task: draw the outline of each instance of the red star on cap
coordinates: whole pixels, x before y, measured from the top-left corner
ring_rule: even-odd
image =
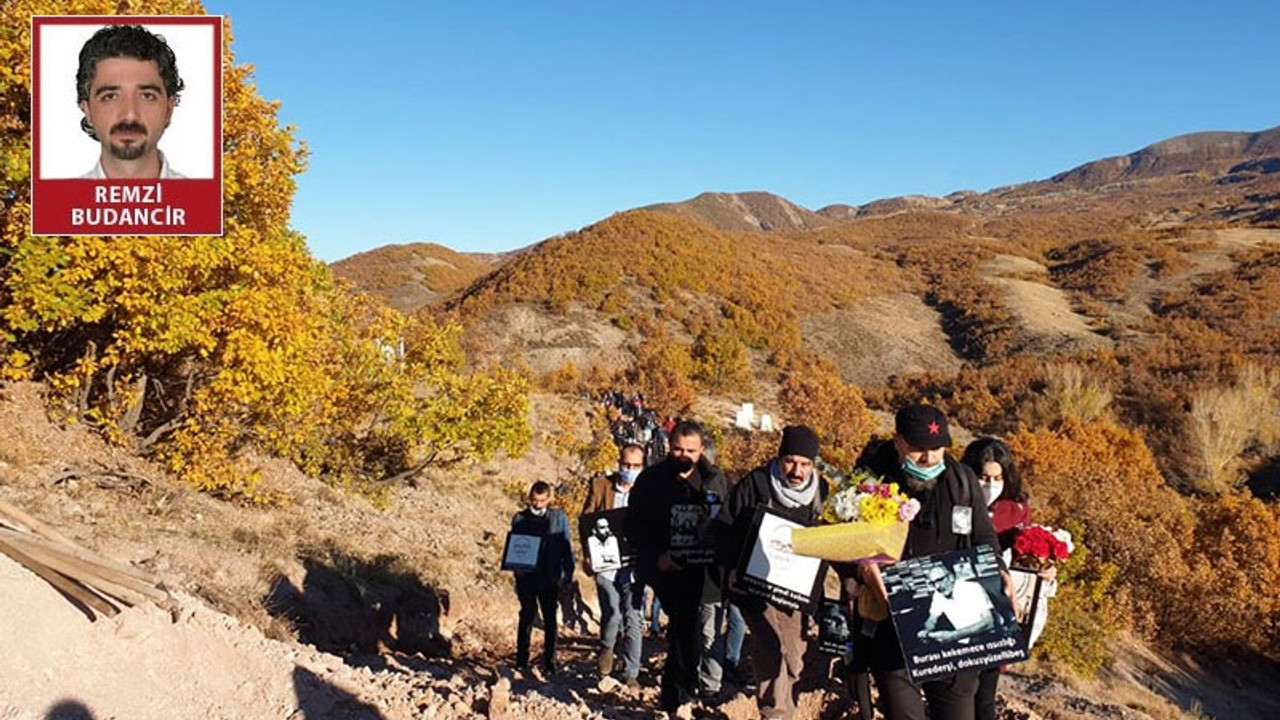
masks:
[[[933,435],[937,435],[940,431],[940,427],[938,423],[934,421],[927,426],[929,434]]]

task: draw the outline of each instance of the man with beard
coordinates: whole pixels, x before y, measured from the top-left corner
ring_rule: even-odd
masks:
[[[641,472],[630,497],[624,530],[637,556],[637,569],[643,582],[653,588],[669,621],[667,627],[667,655],[662,677],[660,701],[661,709],[674,714],[699,691],[699,683],[712,679],[699,677],[699,666],[708,647],[701,625],[706,618],[713,617],[721,599],[721,576],[714,563],[714,537],[711,533],[711,519],[716,515],[728,492],[727,478],[704,455],[704,432],[695,422],[681,422],[672,431],[668,457]],[[715,683],[719,684],[719,665],[713,665]],[[704,686],[704,692],[720,689]]]
[[[948,552],[986,544],[998,551],[997,537],[985,507],[983,492],[973,472],[945,452],[952,443],[944,413],[929,405],[917,404],[902,408],[895,416],[895,434],[892,442],[867,447],[859,464],[899,486],[922,504],[919,513],[911,523],[901,559],[906,559]],[[889,720],[973,720],[978,672],[962,672],[955,676],[923,683],[920,687],[911,684],[893,623],[888,618],[863,618],[861,633],[869,636],[867,661],[882,698],[882,711]],[[874,593],[881,606],[887,607],[887,596],[879,565],[868,563],[859,566],[865,592]],[[1001,570],[1007,594],[1013,599],[1011,579]]]
[[[803,526],[812,526],[818,523],[825,493],[813,461],[818,457],[819,441],[815,432],[804,424],[784,428],[776,458],[742,478],[734,487],[716,521],[723,526],[718,535],[718,561],[729,569],[731,599],[740,609],[753,638],[752,666],[757,684],[757,702],[762,719],[791,720],[796,710],[794,687],[800,676],[806,647],[802,627],[803,610],[784,607],[743,592],[734,582],[738,561],[747,546],[749,533],[758,507],[766,507]]]
[[[177,71],[175,54],[163,38],[138,25],[110,25],[97,31],[81,48],[76,82],[78,104],[84,115],[81,121],[83,131],[101,144],[99,163],[81,179],[180,179],[184,177],[170,168],[158,144],[170,122],[184,84]]]

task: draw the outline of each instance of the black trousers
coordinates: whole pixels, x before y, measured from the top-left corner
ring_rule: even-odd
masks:
[[[995,720],[996,714],[995,708],[996,704],[997,687],[1001,674],[999,668],[991,668],[979,672],[979,682],[976,697],[976,720]]]
[[[926,682],[919,686],[911,684],[907,671],[903,669],[872,672],[881,694],[882,710],[887,720],[974,720],[975,706],[975,695],[978,683],[978,673],[965,673],[941,680]]]
[[[554,585],[544,588],[524,587],[517,583],[517,594],[520,606],[517,641],[516,665],[521,666],[528,665],[532,630],[540,608],[543,620],[544,636],[544,652],[542,662],[544,668],[553,669],[558,631],[557,612],[559,589]]]
[[[705,570],[699,566],[653,578],[651,585],[668,619],[666,634],[667,653],[661,681],[660,708],[673,714],[684,702],[693,699],[698,683],[698,668],[701,658],[701,637],[699,625],[699,611]]]

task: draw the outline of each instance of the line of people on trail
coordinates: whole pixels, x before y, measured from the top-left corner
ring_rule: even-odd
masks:
[[[740,586],[736,571],[759,506],[805,527],[819,524],[827,488],[815,466],[820,444],[816,433],[804,424],[785,427],[776,456],[733,483],[706,456],[703,429],[687,420],[671,429],[668,456],[646,468],[643,449],[630,444],[621,450],[618,472],[593,479],[581,515],[594,518],[584,534],[612,532],[598,525],[599,513],[625,509],[621,530],[635,555],[631,564],[607,570],[595,569],[585,557],[583,567],[594,578],[601,612],[597,672],[606,677],[620,667],[625,686],[639,688],[647,585],[667,616],[665,663],[661,671],[659,709],[676,717],[689,717],[698,702],[707,707],[721,700],[726,673],[735,684],[746,685],[724,658],[740,658],[742,630],[736,632],[738,648],[726,648],[725,624],[738,612],[751,637],[751,677],[761,718],[790,720],[796,712],[796,692],[807,650],[805,611],[763,599]],[[946,452],[952,442],[945,416],[932,406],[916,404],[897,412],[892,442],[872,442],[858,462],[920,502],[921,509],[909,525],[902,560],[985,545],[1004,550],[1031,517],[1026,493],[1006,445],[991,437],[972,442],[960,462]],[[993,720],[999,669],[967,672],[919,684],[911,682],[890,612],[882,569],[893,561],[831,564],[840,578],[853,640],[845,660],[846,682],[863,720],[872,718],[871,679],[878,691],[880,712],[889,720]],[[542,671],[553,673],[557,633],[554,597],[559,585],[570,581],[574,566],[572,541],[564,511],[549,507],[550,487],[541,481],[531,487],[528,507],[513,518],[513,530],[543,531],[549,539],[536,571],[517,573],[516,585],[521,607],[515,665],[524,670],[529,663],[529,636],[535,614],[541,609],[545,633]],[[1002,563],[1000,574],[1011,603],[1017,606],[1009,576]],[[1053,572],[1041,575],[1052,585]]]

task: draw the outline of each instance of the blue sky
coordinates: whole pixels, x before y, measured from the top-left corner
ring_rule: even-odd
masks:
[[[636,206],[686,199],[704,191],[770,191],[810,209],[908,194],[942,195],[961,189],[980,190],[1043,178],[1100,157],[1124,154],[1171,136],[1207,130],[1256,131],[1280,125],[1280,7],[1267,0],[1128,2],[908,2],[716,0],[584,1],[322,2],[205,0],[209,13],[231,15],[237,59],[255,65],[260,94],[282,102],[281,120],[294,124],[312,152],[309,169],[299,180],[292,221],[320,260],[332,261],[386,244],[427,241],[474,253],[516,249]]]

